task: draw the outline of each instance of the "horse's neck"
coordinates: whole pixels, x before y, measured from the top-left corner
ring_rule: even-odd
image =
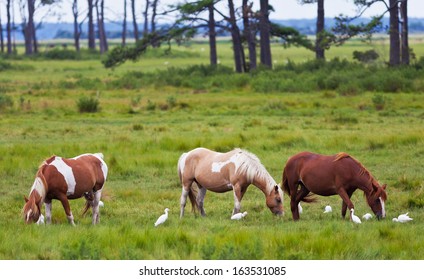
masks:
[[[42,179],[43,178],[41,178],[37,176],[31,189],[30,196],[30,198],[33,197],[35,202],[38,204],[45,199],[47,191],[46,187]]]
[[[252,184],[259,188],[265,195],[267,195],[271,192],[275,185],[277,185],[275,181],[270,175],[269,173],[265,173],[267,174],[263,174],[263,176],[255,176],[253,180]]]

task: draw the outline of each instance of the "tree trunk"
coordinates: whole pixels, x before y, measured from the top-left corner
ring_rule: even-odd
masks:
[[[316,46],[315,44],[316,59],[325,59],[325,51],[323,45],[323,40],[325,24],[324,5],[324,0],[318,0],[317,3],[317,12],[316,33]]]
[[[217,65],[217,55],[216,36],[215,24],[214,13],[214,5],[213,3],[208,6],[209,16],[208,26],[209,28],[209,36],[210,56],[210,64],[213,65]]]
[[[25,25],[24,27],[25,47],[25,53],[28,55],[32,55],[34,52],[34,31],[34,24],[35,0],[29,0],[27,1],[28,7],[28,21]]]
[[[100,11],[99,9],[98,2],[99,0],[96,0],[96,8],[98,25],[98,29],[100,46],[100,53],[103,53],[107,51],[108,49],[108,47],[106,35],[104,23],[104,0],[100,0]]]
[[[405,65],[409,65],[410,63],[409,43],[408,40],[408,25],[407,4],[407,0],[404,1],[400,3],[400,12],[402,20],[401,39],[401,63]]]
[[[148,29],[148,16],[149,4],[150,4],[149,0],[146,0],[146,5],[144,13],[143,12],[144,18],[144,22],[143,37],[146,37],[149,32]]]
[[[95,33],[94,29],[93,10],[93,0],[88,0],[88,48],[92,50],[94,50],[96,46],[95,45]]]
[[[74,0],[72,6],[72,10],[74,21],[74,43],[75,49],[78,53],[80,50],[80,42],[79,44],[80,34],[81,34],[79,29],[78,18],[78,0]]]
[[[269,5],[268,0],[260,0],[260,20],[259,18],[260,26],[260,50],[261,50],[260,54],[261,64],[262,64],[270,68],[272,68],[271,48],[270,45],[270,27],[268,15]]]
[[[12,36],[11,19],[11,12],[10,14],[11,8],[11,0],[7,0],[7,21],[7,28],[6,26],[7,32],[7,52],[8,54],[12,54],[13,53],[12,46]]]
[[[4,53],[4,43],[3,30],[3,26],[1,20],[1,12],[0,15],[0,47],[1,53]]]
[[[389,2],[390,8],[389,13],[390,11],[390,56],[389,65],[392,66],[396,66],[400,64],[400,49],[399,26],[398,5],[398,0],[390,0]]]
[[[122,37],[122,41],[121,45],[124,46],[126,45],[126,41],[127,25],[127,0],[124,0],[124,15],[123,24]]]
[[[248,5],[248,0],[243,0],[242,5],[243,16],[244,34],[245,37],[247,42],[249,53],[249,70],[253,70],[257,68],[256,48],[255,35],[255,31],[250,22],[250,17],[252,14],[251,6]]]
[[[240,34],[237,24],[235,16],[235,12],[233,0],[228,0],[229,11],[230,15],[229,22],[230,22],[233,47],[235,66],[235,68],[236,72],[241,73],[243,72],[242,57],[242,48]]]
[[[134,35],[135,40],[137,41],[139,40],[138,27],[136,18],[135,5],[135,0],[131,0],[131,8],[133,21]]]

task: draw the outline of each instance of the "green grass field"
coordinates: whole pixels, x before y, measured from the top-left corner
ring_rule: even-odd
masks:
[[[194,44],[189,48],[179,48],[175,51],[188,54],[175,57],[147,57],[135,63],[129,62],[113,70],[104,69],[99,60],[62,61],[26,59],[7,61],[18,68],[0,72],[0,95],[10,96],[13,106],[0,107],[0,233],[0,259],[288,259],[350,260],[355,259],[424,259],[422,248],[424,241],[424,177],[422,160],[424,155],[424,95],[421,91],[384,93],[366,91],[348,95],[329,90],[309,92],[257,92],[246,86],[215,90],[155,85],[142,85],[136,88],[111,87],[109,82],[121,80],[130,71],[153,72],[170,67],[180,67],[208,62],[206,44]],[[304,150],[327,154],[345,151],[360,160],[380,182],[388,184],[387,219],[380,221],[372,220],[356,225],[340,217],[341,201],[340,197],[319,197],[318,203],[303,205],[304,212],[299,222],[292,222],[288,197],[284,196],[285,216],[275,218],[267,208],[263,194],[251,185],[242,201],[242,210],[250,212],[242,221],[230,221],[233,204],[233,193],[217,194],[208,191],[205,200],[206,218],[192,214],[190,205],[186,205],[186,216],[180,220],[179,215],[181,189],[177,173],[177,161],[181,153],[200,146],[220,151],[241,147],[257,155],[273,177],[280,183],[284,165],[289,156]],[[69,157],[88,152],[102,152],[109,167],[109,177],[103,192],[105,207],[101,209],[101,220],[99,226],[92,226],[90,214],[82,217],[83,199],[72,201],[71,205],[77,226],[69,226],[60,202],[53,201],[53,224],[48,226],[25,225],[22,216],[23,196],[28,194],[39,164],[52,154]],[[313,59],[313,54],[303,50],[275,47],[275,61]],[[93,96],[99,99],[100,111],[96,113],[79,113],[77,103],[82,96]],[[362,193],[357,190],[352,199],[358,216],[371,212]],[[329,51],[329,58],[344,55],[350,59],[352,50],[356,48],[354,43]],[[223,43],[219,47],[221,64],[231,66],[230,46]],[[170,210],[169,220],[157,229],[152,225],[167,206]],[[414,220],[407,224],[394,224],[392,218],[407,211]],[[375,108],[375,96],[382,96],[386,103],[382,110]],[[418,41],[412,46],[419,57],[424,54],[423,43]],[[332,213],[323,215],[323,209],[328,203],[334,208]]]

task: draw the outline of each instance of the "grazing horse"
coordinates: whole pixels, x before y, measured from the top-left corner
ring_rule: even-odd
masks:
[[[43,162],[39,168],[34,182],[30,192],[29,198],[25,198],[26,203],[23,209],[24,217],[26,223],[37,222],[40,216],[43,201],[45,204],[46,223],[51,223],[52,199],[57,199],[61,201],[68,220],[70,224],[75,225],[68,199],[75,199],[84,196],[86,200],[86,204],[84,214],[91,206],[93,212],[92,221],[93,225],[99,222],[99,203],[103,186],[106,180],[108,169],[106,164],[103,160],[103,154],[98,153],[94,154],[85,154],[69,159],[56,156],[53,156]]]
[[[184,210],[188,196],[191,202],[193,211],[198,209],[203,217],[205,214],[203,204],[206,192],[208,190],[219,193],[230,191],[234,191],[234,207],[232,215],[240,212],[241,206],[241,201],[249,185],[252,184],[259,188],[264,194],[266,198],[266,203],[271,212],[278,215],[283,214],[283,204],[282,206],[283,192],[255,155],[244,150],[236,149],[226,153],[221,153],[209,150],[205,148],[197,148],[193,150],[182,154],[178,161],[178,170],[180,181],[182,185],[182,193],[180,201],[180,219],[184,214]],[[195,182],[199,189],[196,198],[192,186]]]
[[[291,199],[291,209],[294,221],[299,219],[298,204],[300,201],[309,202],[315,201],[313,198],[308,197],[310,192],[323,196],[329,196],[337,194],[342,198],[342,217],[344,218],[346,213],[347,207],[351,210],[354,206],[350,199],[354,191],[358,188],[364,192],[368,204],[376,215],[378,219],[385,217],[385,203],[387,196],[385,191],[386,185],[381,186],[361,163],[346,153],[340,153],[330,156],[321,155],[308,152],[301,152],[289,158],[283,172],[283,185],[284,191],[288,194]]]

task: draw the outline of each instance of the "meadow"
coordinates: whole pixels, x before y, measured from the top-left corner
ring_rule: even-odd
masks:
[[[75,60],[35,59],[1,59],[0,76],[0,214],[0,260],[41,259],[140,259],[177,260],[184,259],[290,259],[335,260],[424,259],[422,248],[424,241],[424,176],[422,159],[424,155],[424,93],[423,73],[420,67],[379,72],[382,62],[366,68],[358,68],[340,60],[332,60],[334,72],[300,71],[301,67],[312,67],[313,53],[300,49],[273,45],[274,63],[282,72],[259,71],[252,74],[232,74],[231,46],[226,43],[219,44],[219,59],[224,69],[215,72],[206,66],[208,62],[207,45],[201,42],[185,47],[174,47],[172,56],[159,51],[153,52],[137,62],[128,62],[115,69],[103,69],[100,56]],[[177,172],[177,160],[182,153],[200,146],[223,152],[239,147],[256,154],[276,181],[280,182],[285,163],[290,156],[304,150],[327,154],[347,152],[362,162],[379,182],[388,184],[387,219],[364,221],[359,226],[341,218],[341,200],[338,196],[318,198],[316,203],[303,205],[303,213],[298,223],[292,220],[288,196],[284,197],[285,216],[275,217],[266,207],[264,195],[252,185],[242,200],[242,210],[250,213],[241,221],[230,220],[233,203],[233,193],[216,194],[208,191],[205,200],[206,217],[191,213],[191,205],[187,205],[184,219],[179,218],[181,188]],[[100,224],[92,227],[90,214],[81,217],[84,199],[70,201],[77,227],[68,225],[61,203],[53,201],[53,224],[47,226],[25,225],[21,211],[38,167],[44,159],[54,154],[69,158],[87,152],[102,152],[109,167],[109,176],[103,192]],[[328,59],[345,58],[350,61],[352,50],[370,48],[356,41],[328,52]],[[356,191],[352,198],[357,216],[371,212],[361,191]],[[98,100],[98,112],[80,112],[78,104],[84,96]],[[414,220],[407,224],[392,223],[392,218],[407,211]],[[165,224],[156,228],[152,225],[167,206],[171,210]],[[417,39],[412,46],[417,57],[424,56],[424,43]],[[388,54],[387,44],[375,42],[383,57]],[[323,213],[325,205],[332,205],[333,213]],[[351,73],[344,67],[352,67]]]

